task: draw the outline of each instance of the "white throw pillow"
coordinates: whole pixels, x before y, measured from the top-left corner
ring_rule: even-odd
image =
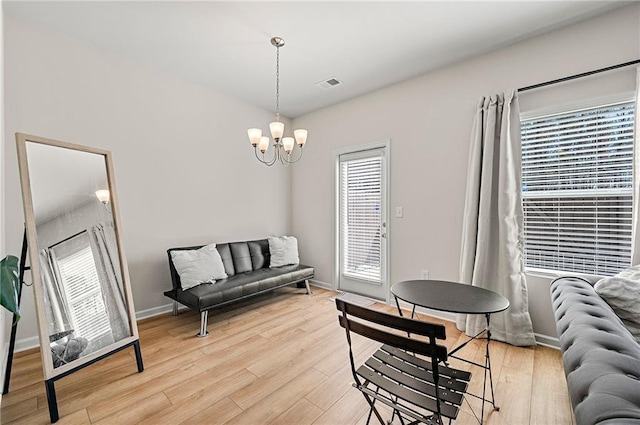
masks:
[[[275,237],[269,236],[268,240],[270,252],[270,268],[279,267],[286,265],[299,264],[298,248],[297,239],[293,236],[283,236]]]
[[[173,263],[180,277],[181,287],[184,290],[197,286],[203,283],[215,283],[216,280],[228,277],[225,271],[223,263],[215,244],[209,244],[197,250],[181,250],[171,251],[171,255]]]
[[[601,279],[593,286],[596,291],[611,307],[637,341],[640,342],[640,265],[637,265],[624,270],[614,276]]]

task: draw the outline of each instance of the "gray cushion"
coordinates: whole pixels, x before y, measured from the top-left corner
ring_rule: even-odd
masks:
[[[604,278],[597,282],[594,286],[595,291],[609,304],[615,313],[622,321],[633,336],[640,344],[640,265],[638,265],[624,270],[614,276]]]
[[[199,311],[205,310],[215,306],[246,297],[281,286],[287,285],[313,277],[314,268],[303,265],[292,265],[275,269],[265,268],[249,272],[237,274],[226,279],[219,280],[214,284],[203,284],[185,291],[178,290],[176,296],[180,302]]]
[[[234,242],[229,244],[231,251],[235,272],[236,274],[253,271],[253,269],[249,247],[247,242]]]

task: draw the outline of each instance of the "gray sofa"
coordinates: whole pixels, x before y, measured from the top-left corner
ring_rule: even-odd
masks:
[[[576,277],[562,277],[553,281],[551,285],[552,302],[562,354],[569,395],[576,419],[577,425],[602,424],[640,424],[640,346],[606,302],[596,293],[590,282]]]
[[[180,277],[172,261],[171,252],[177,250],[195,250],[205,245],[186,247],[172,248],[167,250],[173,288],[163,294],[174,301],[173,315],[178,314],[178,303],[184,305],[201,314],[200,332],[196,336],[203,337],[208,334],[207,330],[208,310],[268,292],[275,289],[294,284],[302,284],[306,286],[307,294],[311,295],[309,281],[314,275],[314,268],[300,264],[290,265],[274,268],[270,268],[270,253],[268,239],[260,240],[216,244],[228,277],[217,281],[213,284],[206,283],[183,291],[180,282]]]

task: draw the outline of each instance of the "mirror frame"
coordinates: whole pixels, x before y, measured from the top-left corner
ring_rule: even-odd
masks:
[[[20,178],[22,189],[25,223],[32,280],[34,290],[36,310],[42,361],[45,381],[52,380],[57,377],[62,377],[126,347],[139,340],[138,332],[128,270],[125,253],[122,241],[121,227],[111,154],[109,151],[45,138],[16,132],[16,139]],[[50,347],[48,327],[45,310],[42,278],[39,261],[30,261],[38,258],[38,243],[27,152],[27,142],[40,144],[100,155],[104,157],[111,206],[123,284],[131,335],[67,364],[54,368]]]

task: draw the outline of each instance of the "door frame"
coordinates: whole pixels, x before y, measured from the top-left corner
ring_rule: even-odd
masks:
[[[340,213],[339,209],[340,203],[340,166],[339,159],[340,155],[376,149],[383,149],[385,159],[383,162],[385,181],[383,182],[385,189],[383,201],[386,205],[385,212],[385,216],[381,218],[386,224],[386,233],[387,237],[381,240],[384,245],[385,261],[384,273],[382,277],[385,290],[385,297],[384,302],[389,304],[390,300],[390,262],[390,239],[392,235],[391,224],[389,220],[390,215],[389,213],[390,187],[391,139],[383,139],[383,140],[362,144],[339,148],[332,150],[333,174],[333,273],[334,275],[332,288],[337,291],[340,277]]]

